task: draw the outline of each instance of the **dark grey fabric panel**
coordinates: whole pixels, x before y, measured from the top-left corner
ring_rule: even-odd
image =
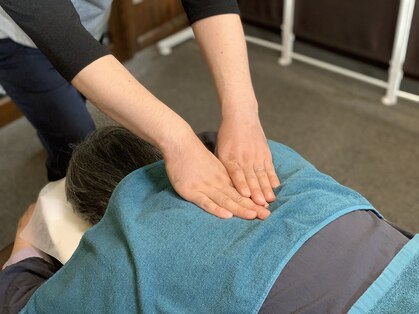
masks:
[[[271,27],[277,30],[279,30],[282,24],[283,6],[283,0],[270,0],[266,1],[248,0],[237,0],[240,8],[241,14],[245,21],[258,24],[258,25],[266,27]]]
[[[315,1],[296,1],[294,30],[297,37],[322,46],[376,63],[380,63],[384,67],[388,67],[392,49],[400,1],[396,0],[355,0],[347,1],[325,0],[317,0]],[[274,28],[278,33],[282,22],[283,0],[268,0],[264,1],[250,0],[238,0],[242,16],[245,21],[269,28]],[[419,78],[419,27],[419,5],[416,3],[404,70],[408,75]]]
[[[365,211],[356,211],[343,216],[325,227],[306,242],[286,266],[276,281],[262,307],[259,313],[346,313],[355,302],[380,274],[396,254],[409,241],[406,237],[383,220],[381,220],[372,213]]]
[[[406,59],[404,66],[404,69],[406,73],[419,79],[419,21],[419,2],[416,1],[414,13],[412,23],[410,35],[409,42],[407,50]]]
[[[377,0],[360,0],[342,1],[318,0],[316,1],[296,1],[295,30],[298,35],[305,39],[312,40],[323,45],[341,50],[351,54],[388,64],[391,57],[393,38],[392,33],[394,35],[398,11],[398,0],[392,0],[387,1]]]

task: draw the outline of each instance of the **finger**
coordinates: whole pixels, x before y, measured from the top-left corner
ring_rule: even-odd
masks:
[[[213,193],[210,197],[217,205],[227,210],[237,217],[245,219],[255,219],[257,216],[257,211],[249,209],[242,206],[239,203],[243,197],[237,191],[235,196],[233,200],[233,198],[223,191],[218,190]],[[231,189],[235,188],[225,189],[231,193]]]
[[[232,218],[233,214],[229,211],[217,205],[216,203],[203,193],[199,193],[201,194],[193,200],[193,204],[194,203],[201,208],[207,212],[220,218],[225,219]]]
[[[250,198],[241,196],[238,192],[233,189],[229,194],[230,197],[243,207],[244,207],[253,211],[257,213],[257,218],[264,220],[272,213],[264,207],[256,204]]]
[[[251,199],[257,204],[263,206],[267,206],[267,203],[265,198],[260,188],[259,181],[256,175],[254,170],[252,168],[245,170],[245,174],[246,180],[250,188],[251,192]]]
[[[272,188],[267,174],[265,169],[264,168],[260,168],[255,170],[255,173],[258,179],[260,188],[261,188],[263,194],[265,199],[267,202],[271,202],[275,200],[275,196],[272,190]]]
[[[265,161],[265,167],[269,180],[271,187],[274,188],[278,187],[281,184],[279,179],[275,171],[272,161]]]
[[[248,185],[243,171],[239,164],[235,162],[226,162],[225,165],[227,171],[235,187],[240,194],[245,197],[250,197],[251,193]]]
[[[229,196],[236,202],[243,207],[253,211],[257,213],[257,218],[264,220],[265,219],[271,214],[269,210],[268,210],[263,206],[258,205],[253,202],[250,198],[246,197],[244,197],[238,193],[235,189],[230,189],[232,190],[227,191],[228,195]]]

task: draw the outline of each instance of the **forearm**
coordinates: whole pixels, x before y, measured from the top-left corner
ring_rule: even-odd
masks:
[[[192,27],[209,66],[214,79],[218,95],[222,110],[222,117],[239,112],[242,113],[248,112],[253,114],[258,112],[256,97],[252,85],[248,61],[247,49],[240,17],[236,14],[226,14],[222,15],[214,16],[195,22]]]
[[[191,137],[196,137],[187,123],[178,115],[155,97],[143,86],[112,56],[108,55],[97,60],[90,64],[77,74],[71,83],[94,104],[106,114],[116,121],[120,123],[140,137],[146,140],[160,149],[165,154],[169,148],[186,145],[185,140],[190,140]]]
[[[16,22],[31,38],[49,59],[60,73],[101,110],[112,118],[126,127],[136,134],[158,147],[164,154],[168,147],[174,148],[176,142],[181,143],[194,135],[187,123],[144,88],[113,56],[108,54],[107,50],[92,37],[81,24],[79,17],[70,0],[55,0],[35,1],[21,0],[17,1],[5,0],[0,0],[2,6]],[[50,9],[55,8],[59,11],[52,14]]]
[[[240,18],[237,14],[224,14],[206,18],[198,21],[192,25],[194,32],[212,73],[215,83],[221,107],[222,117],[222,122],[218,133],[217,156],[226,168],[236,188],[242,196],[250,197],[256,204],[267,207],[268,203],[276,200],[272,188],[279,186],[279,180],[275,172],[272,161],[272,156],[262,127],[260,123],[258,112],[258,103],[253,88],[248,61],[247,49],[243,30]]]
[[[165,154],[167,147],[174,148],[178,142],[184,144],[193,137],[192,131],[186,122],[157,99],[132,77],[115,58],[108,54],[106,48],[99,44],[84,28],[75,9],[70,0],[47,0],[43,1],[15,0],[0,0],[0,4],[22,29],[28,34],[38,47],[50,60],[60,73],[101,110],[139,136],[154,144]],[[183,0],[191,23],[201,18],[215,14],[238,11],[237,5],[234,0],[222,1]]]

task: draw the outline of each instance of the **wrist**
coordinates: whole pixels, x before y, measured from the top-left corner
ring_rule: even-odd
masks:
[[[187,150],[187,146],[196,144],[194,143],[199,140],[189,124],[188,125],[184,120],[183,123],[177,127],[173,128],[168,128],[168,132],[165,137],[161,139],[160,143],[158,145],[159,150],[161,151],[165,160],[172,157],[177,156]]]
[[[241,100],[236,98],[234,101],[225,101],[221,103],[221,113],[223,119],[236,118],[247,118],[251,119],[254,118],[258,118],[258,103],[255,97],[248,97]]]
[[[241,106],[237,105],[238,106],[231,106],[227,109],[222,111],[222,121],[235,120],[251,122],[252,121],[259,121],[259,115],[257,103],[255,104],[257,105],[249,105],[241,104]]]

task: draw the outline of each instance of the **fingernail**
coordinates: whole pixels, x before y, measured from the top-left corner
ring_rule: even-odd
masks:
[[[268,193],[269,198],[274,199],[276,198],[273,192],[269,192],[271,193]]]
[[[233,217],[233,214],[230,212],[226,212],[224,216],[225,219],[229,219]]]
[[[269,206],[270,205],[266,202],[264,205],[265,208],[268,208]]]
[[[260,219],[264,220],[268,217],[270,216],[271,212],[268,210],[264,210],[266,211],[262,211],[259,217],[260,217]]]

